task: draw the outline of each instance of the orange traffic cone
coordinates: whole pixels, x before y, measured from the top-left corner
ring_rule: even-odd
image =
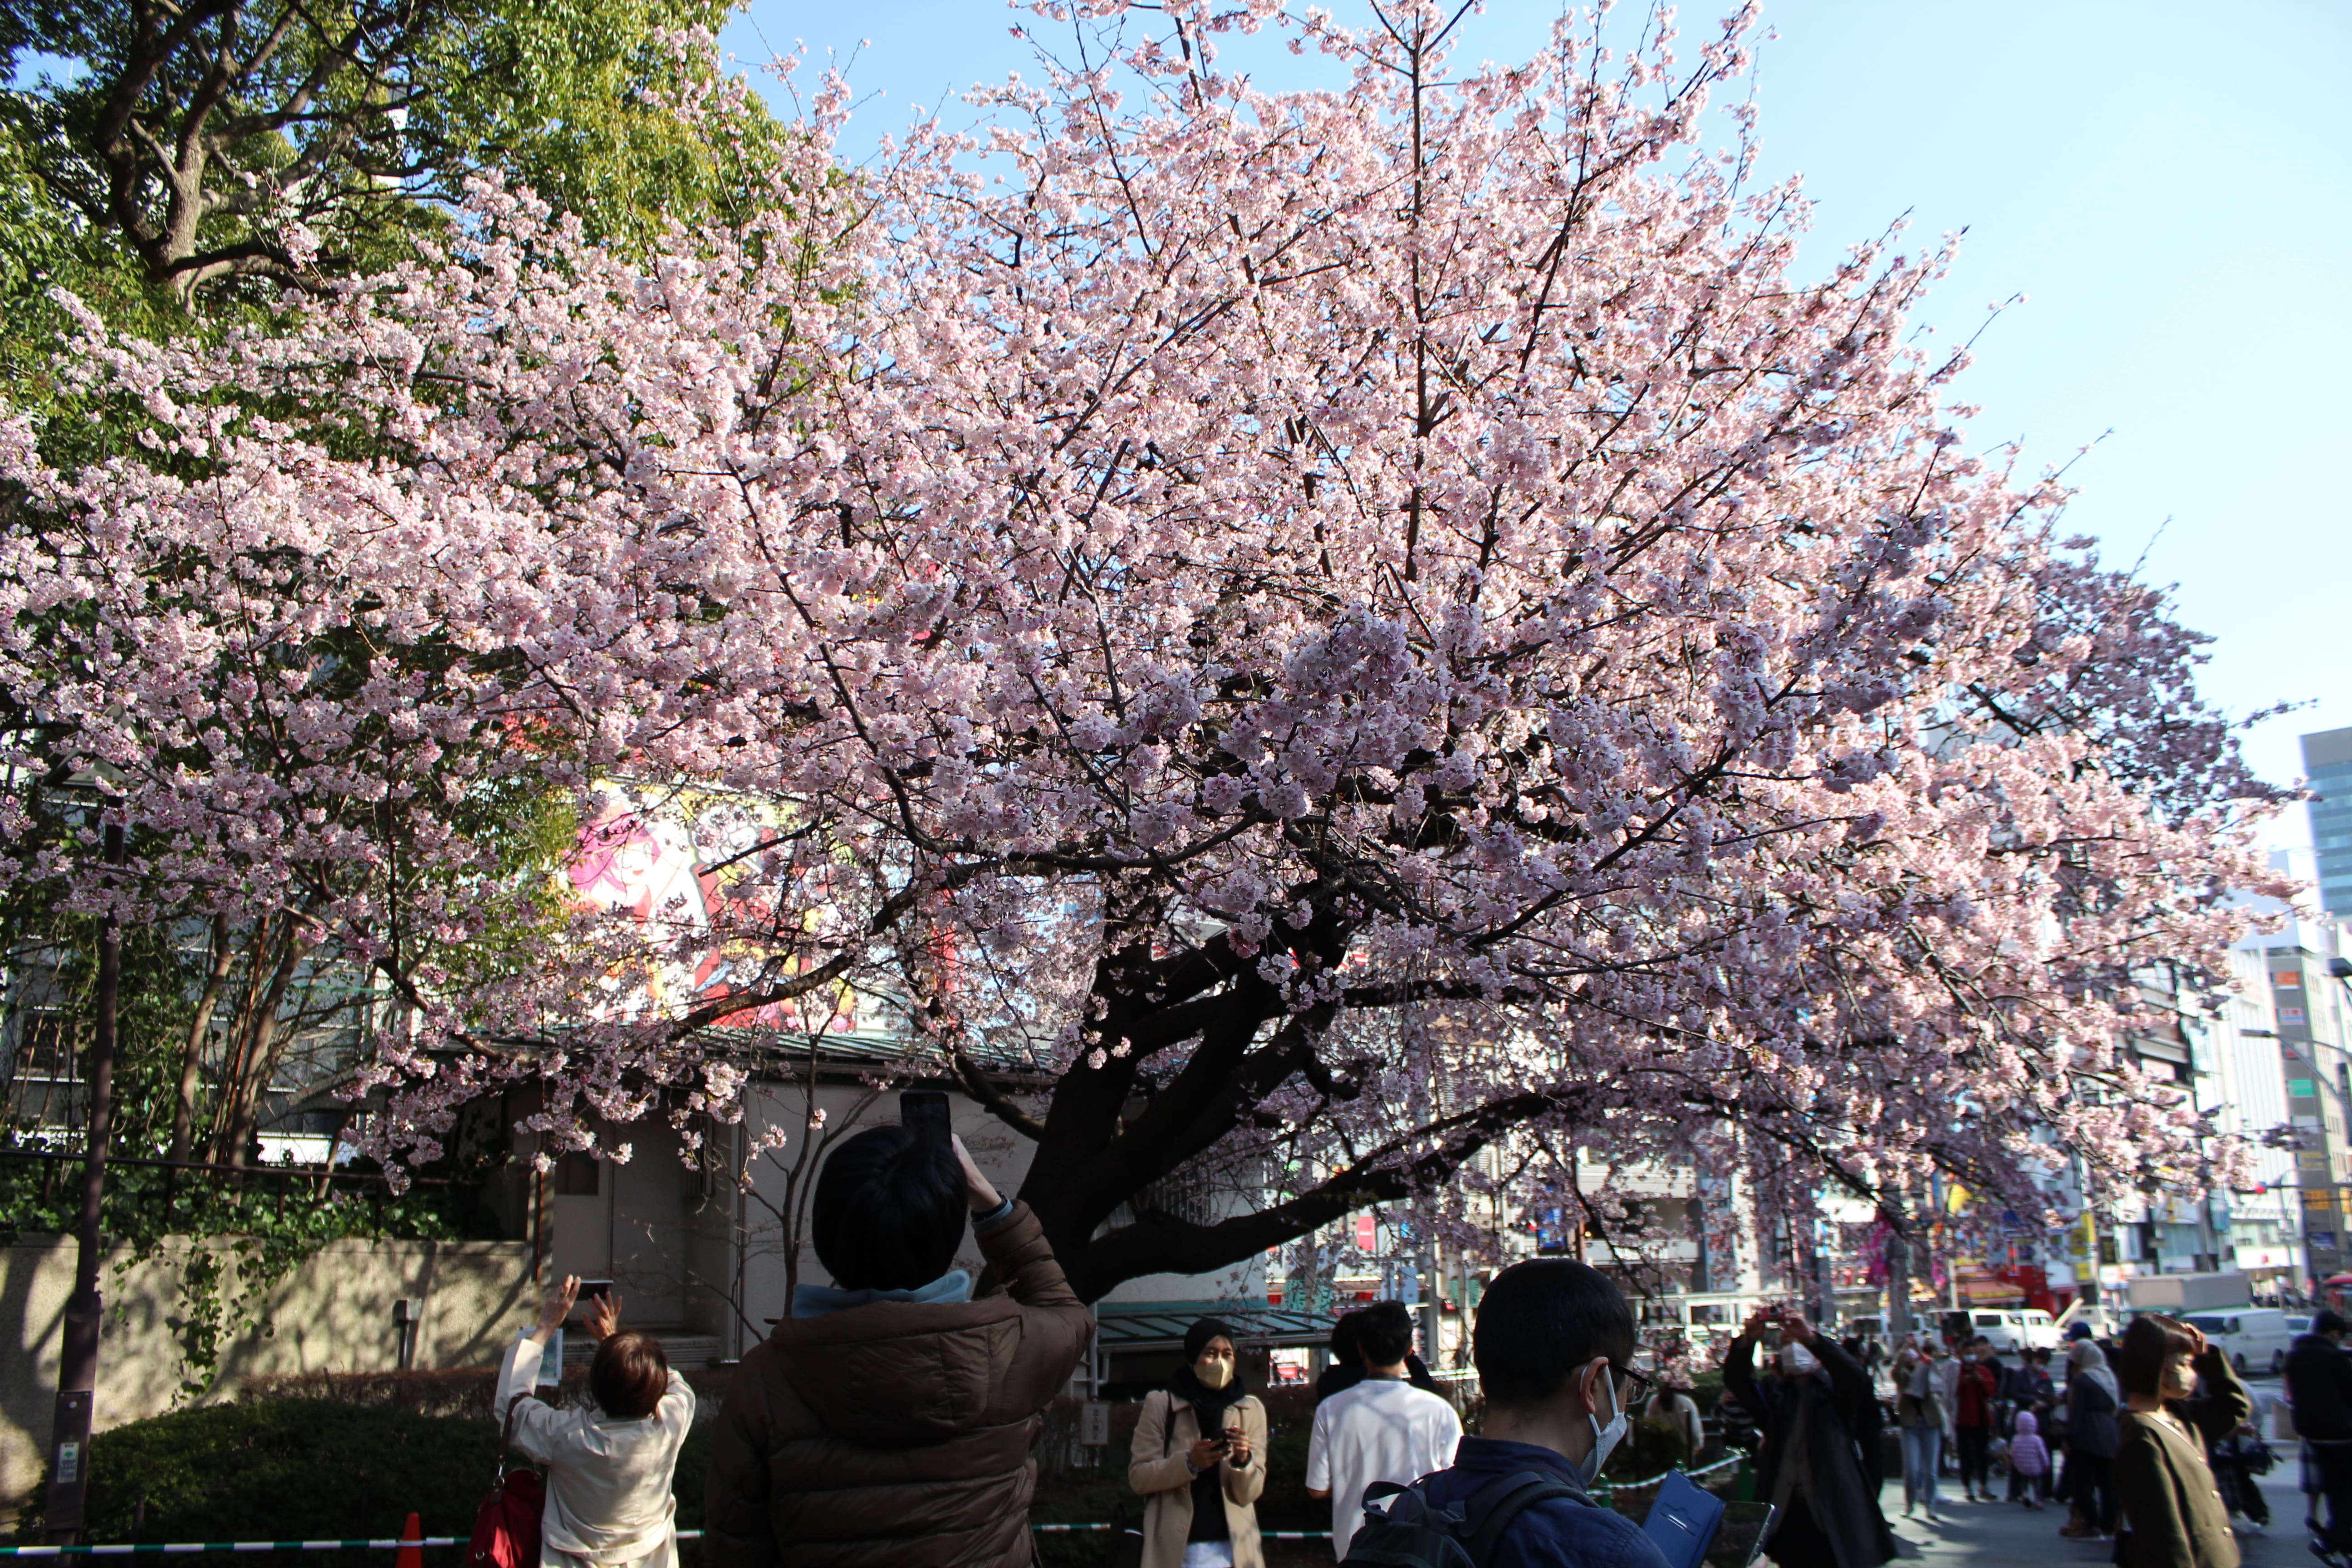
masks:
[[[423,1539],[419,1513],[412,1511],[408,1515],[400,1538],[404,1544],[396,1549],[394,1568],[423,1568],[421,1543]]]

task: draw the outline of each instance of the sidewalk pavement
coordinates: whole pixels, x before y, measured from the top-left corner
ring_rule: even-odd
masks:
[[[2112,1542],[2066,1539],[2056,1533],[2068,1516],[2063,1504],[2031,1512],[2019,1502],[1969,1503],[1958,1500],[1958,1479],[1947,1477],[1938,1509],[1941,1522],[1935,1525],[1901,1518],[1904,1493],[1898,1479],[1882,1493],[1882,1507],[1898,1542],[1898,1561],[1937,1568],[2104,1568],[2113,1552]],[[2305,1500],[2296,1486],[2298,1471],[2291,1446],[2285,1446],[2279,1464],[2259,1482],[2273,1516],[2265,1534],[2252,1537],[2241,1528],[2239,1537],[2245,1568],[2317,1568],[2317,1561],[2309,1553],[2304,1522]]]

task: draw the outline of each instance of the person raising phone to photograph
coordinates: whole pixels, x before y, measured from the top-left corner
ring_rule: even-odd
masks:
[[[492,1406],[505,1443],[547,1468],[537,1568],[677,1568],[673,1479],[680,1451],[692,1425],[697,1398],[680,1375],[669,1368],[658,1340],[620,1328],[621,1298],[609,1292],[590,1299],[584,1328],[598,1346],[588,1371],[592,1405],[564,1409],[537,1398],[539,1372],[548,1345],[580,1298],[581,1280],[571,1276],[546,1293],[536,1327],[508,1348]]]
[[[1241,1384],[1234,1332],[1218,1319],[1202,1319],[1192,1325],[1184,1340],[1184,1363],[1167,1387],[1146,1397],[1130,1449],[1129,1484],[1147,1500],[1140,1568],[1263,1568],[1264,1559],[1255,1505],[1265,1486],[1264,1450],[1268,1428],[1265,1407]]]

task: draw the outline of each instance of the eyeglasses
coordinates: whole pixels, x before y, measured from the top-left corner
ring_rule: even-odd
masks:
[[[1621,1366],[1612,1362],[1609,1366],[1615,1381],[1613,1388],[1620,1410],[1629,1410],[1634,1404],[1646,1402],[1657,1386],[1652,1376],[1629,1366]]]

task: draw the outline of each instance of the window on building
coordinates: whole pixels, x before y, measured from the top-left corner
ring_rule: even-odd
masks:
[[[595,1196],[600,1193],[601,1163],[585,1152],[569,1152],[559,1157],[554,1173],[556,1195]]]

